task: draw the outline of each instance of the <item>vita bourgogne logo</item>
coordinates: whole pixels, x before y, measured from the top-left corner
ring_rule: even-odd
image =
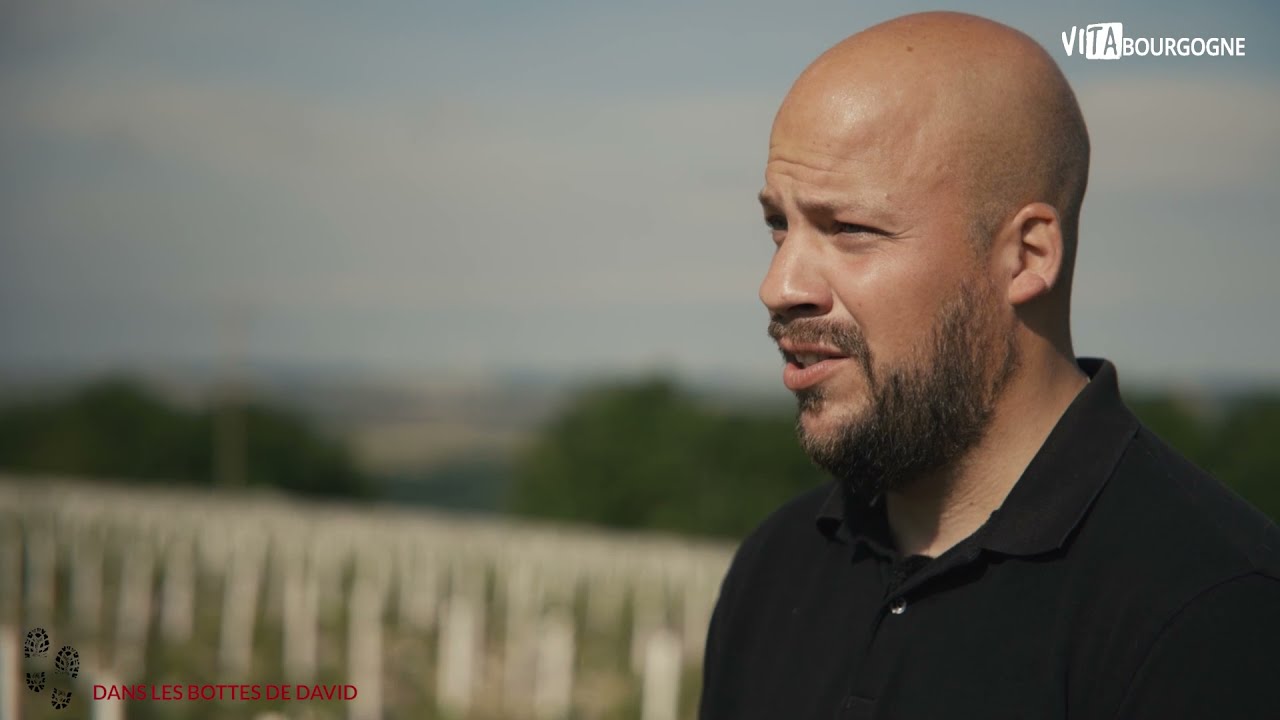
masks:
[[[1110,22],[1090,24],[1083,27],[1072,26],[1069,32],[1063,30],[1061,37],[1065,53],[1069,57],[1078,53],[1088,59],[1116,60],[1125,57],[1245,57],[1245,37],[1125,37],[1123,23]]]

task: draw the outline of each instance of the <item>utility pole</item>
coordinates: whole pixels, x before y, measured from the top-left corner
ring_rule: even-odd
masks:
[[[221,368],[214,392],[213,422],[214,462],[214,484],[224,488],[241,488],[247,484],[246,459],[247,442],[244,412],[245,394],[243,375],[243,356],[249,308],[241,303],[226,307],[222,316]]]

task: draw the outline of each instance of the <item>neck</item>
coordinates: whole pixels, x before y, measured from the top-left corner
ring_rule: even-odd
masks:
[[[915,480],[903,489],[886,493],[886,514],[897,546],[902,555],[938,556],[976,531],[998,509],[1073,399],[1089,381],[1071,358],[1046,347],[1037,352],[1025,354],[1021,371],[1008,383],[997,404],[990,424],[981,441],[956,462],[938,472]]]

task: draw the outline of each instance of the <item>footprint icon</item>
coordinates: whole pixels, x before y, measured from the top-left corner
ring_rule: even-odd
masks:
[[[43,627],[38,627],[29,631],[26,635],[24,646],[24,658],[41,657],[45,657],[50,647],[50,639],[48,634]]]
[[[41,627],[31,629],[26,635],[24,642],[24,658],[46,658],[51,646],[50,637],[47,631]],[[55,673],[71,679],[77,678],[80,671],[80,659],[78,651],[69,645],[63,645],[54,658]],[[72,696],[71,690],[63,690],[55,687],[51,689],[51,704],[54,709],[61,710],[69,706]],[[46,686],[46,672],[26,672],[26,685],[32,692],[42,693]]]
[[[78,678],[80,664],[78,651],[70,646],[63,646],[59,651],[55,658],[55,671],[72,679]]]

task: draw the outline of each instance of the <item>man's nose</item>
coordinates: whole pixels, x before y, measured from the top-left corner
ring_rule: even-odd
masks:
[[[759,291],[760,298],[769,310],[771,317],[781,320],[797,317],[824,316],[832,310],[832,299],[830,288],[821,271],[821,263],[815,248],[810,247],[803,235],[795,234],[784,241],[777,249]]]

